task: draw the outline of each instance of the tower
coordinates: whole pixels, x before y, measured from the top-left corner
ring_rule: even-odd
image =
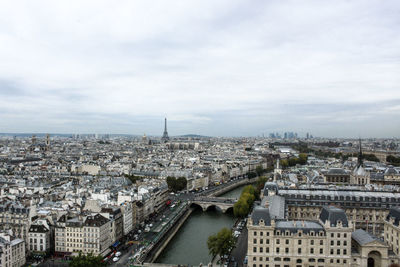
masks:
[[[169,140],[169,138],[167,130],[167,120],[165,117],[165,125],[163,135],[161,139],[165,142]]]
[[[50,136],[48,133],[46,136],[46,146],[49,147],[50,147]]]
[[[32,145],[35,145],[36,143],[36,135],[32,135],[31,141]]]
[[[280,179],[282,175],[282,169],[280,167],[280,161],[281,160],[277,159],[277,164],[275,169],[274,170],[274,181],[276,181]]]

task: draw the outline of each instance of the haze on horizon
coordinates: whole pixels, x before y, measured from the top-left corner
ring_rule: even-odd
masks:
[[[167,116],[169,135],[177,135],[190,133],[211,136],[254,136],[275,131],[311,132],[314,136],[383,137],[400,136],[400,2],[395,0],[381,1],[234,1],[230,0],[212,1],[98,1],[1,1],[0,7],[0,132],[105,133],[162,135],[163,119]]]

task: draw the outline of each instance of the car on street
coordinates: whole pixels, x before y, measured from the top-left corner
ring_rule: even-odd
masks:
[[[119,259],[119,257],[114,257],[113,260],[113,262],[117,262]]]
[[[117,257],[120,257],[122,253],[119,251],[115,253],[116,258]]]

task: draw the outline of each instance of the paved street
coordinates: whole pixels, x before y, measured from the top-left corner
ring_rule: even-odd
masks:
[[[247,253],[247,240],[248,232],[247,227],[244,227],[242,232],[240,236],[238,238],[238,242],[237,240],[236,246],[233,250],[231,254],[231,257],[234,257],[235,260],[238,264],[238,266],[244,266],[243,263],[245,257]],[[233,262],[229,262],[229,267],[233,267],[234,266]]]

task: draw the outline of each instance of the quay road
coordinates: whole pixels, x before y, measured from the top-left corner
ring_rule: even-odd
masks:
[[[111,266],[128,266],[130,261],[130,257],[134,255],[139,250],[143,251],[142,255],[146,255],[144,253],[151,250],[153,246],[169,229],[187,208],[187,202],[176,203],[178,204],[173,208],[166,208],[164,211],[147,223],[149,224],[153,224],[149,232],[143,231],[143,228],[140,229],[141,233],[137,233],[138,237],[137,239],[141,242],[137,245],[132,246],[126,251],[120,251],[123,253],[120,258],[118,262],[112,264]]]

